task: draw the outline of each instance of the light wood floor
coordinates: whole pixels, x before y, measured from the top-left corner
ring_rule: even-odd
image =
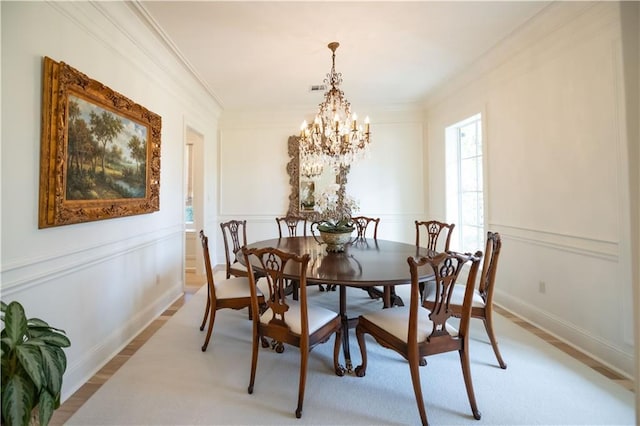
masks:
[[[195,277],[187,275],[187,282],[184,295],[165,311],[100,370],[86,383],[60,406],[53,415],[50,425],[54,426],[63,425],[123,364],[160,328],[176,313],[193,294],[199,290],[204,283],[205,277]],[[537,336],[627,389],[634,391],[633,381],[623,377],[587,355],[570,346],[524,320],[497,306],[494,306],[495,311],[530,332]]]

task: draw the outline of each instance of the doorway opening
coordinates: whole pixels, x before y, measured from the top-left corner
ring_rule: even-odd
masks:
[[[204,136],[190,127],[186,127],[184,153],[184,207],[185,275],[185,289],[195,286],[200,287],[206,280],[204,269],[202,249],[199,239],[199,230],[203,228],[204,213],[203,192],[204,188],[203,177],[203,160]]]

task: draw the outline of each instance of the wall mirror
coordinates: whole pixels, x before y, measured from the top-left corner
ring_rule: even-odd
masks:
[[[306,217],[309,220],[319,220],[319,214],[314,209],[316,195],[320,193],[327,185],[334,183],[339,183],[341,192],[345,189],[349,167],[341,167],[337,174],[332,168],[325,168],[319,176],[313,178],[309,178],[301,175],[301,168],[299,150],[299,136],[290,136],[288,140],[288,152],[290,160],[287,166],[287,171],[289,175],[291,189],[291,193],[289,197],[289,207],[287,215],[300,216]]]

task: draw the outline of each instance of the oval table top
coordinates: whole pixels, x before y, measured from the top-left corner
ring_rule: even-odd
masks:
[[[410,274],[407,259],[418,255],[427,256],[427,249],[411,244],[379,239],[362,239],[345,246],[345,251],[341,253],[331,253],[326,251],[326,246],[317,242],[313,237],[284,237],[255,242],[246,246],[250,248],[259,248],[272,247],[299,255],[310,254],[311,258],[307,272],[307,283],[341,284],[356,287],[364,287],[406,284],[410,283]],[[420,282],[433,276],[433,271],[424,267],[419,272]],[[296,271],[285,271],[285,276],[292,277],[296,276]]]

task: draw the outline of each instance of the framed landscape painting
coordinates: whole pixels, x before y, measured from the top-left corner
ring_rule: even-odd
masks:
[[[40,174],[39,228],[55,226],[149,213],[159,210],[161,120],[159,116],[64,63],[44,57],[43,96]]]

